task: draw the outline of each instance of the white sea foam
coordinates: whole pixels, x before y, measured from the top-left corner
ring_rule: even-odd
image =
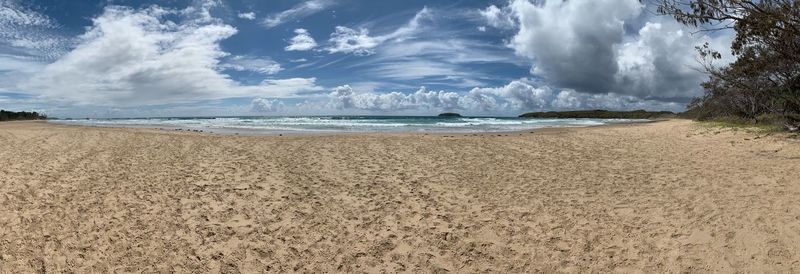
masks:
[[[339,116],[318,117],[229,117],[207,118],[151,118],[129,119],[94,119],[56,120],[52,122],[59,123],[96,126],[176,128],[213,130],[260,132],[270,133],[286,131],[291,132],[420,132],[491,132],[514,131],[554,127],[576,127],[620,123],[640,122],[645,120],[609,119],[533,119],[490,117],[452,118],[427,117]]]

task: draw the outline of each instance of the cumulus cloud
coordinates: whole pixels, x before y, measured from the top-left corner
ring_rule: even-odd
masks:
[[[662,22],[648,22],[639,30],[637,39],[619,45],[617,52],[617,70],[615,77],[616,90],[622,93],[647,98],[679,99],[692,97],[698,95],[699,83],[706,79],[705,75],[698,72],[694,47],[702,42],[709,42],[713,45],[725,44],[730,45],[731,36],[707,37],[709,36],[694,37],[680,25],[672,20]],[[727,53],[724,62],[732,62],[731,56]]]
[[[470,93],[477,94],[490,94],[501,98],[510,104],[510,106],[516,109],[545,109],[549,107],[550,103],[553,99],[553,92],[548,86],[538,87],[519,81],[512,81],[506,86],[490,88],[476,88],[470,91]]]
[[[336,87],[328,95],[330,100],[327,104],[328,108],[364,110],[380,112],[389,111],[419,110],[424,111],[446,111],[461,110],[476,113],[489,113],[504,112],[515,113],[529,111],[588,109],[610,109],[614,110],[635,109],[668,110],[676,111],[682,109],[682,104],[640,99],[632,96],[611,93],[603,94],[595,94],[583,93],[568,89],[557,91],[548,86],[539,86],[523,81],[518,80],[501,87],[474,88],[468,92],[430,91],[423,87],[412,93],[390,92],[358,92],[348,85]]]
[[[243,56],[237,55],[230,58],[224,63],[219,66],[226,69],[230,69],[238,71],[250,71],[259,73],[269,75],[275,74],[279,72],[283,69],[280,64],[268,58],[262,58],[250,56]]]
[[[380,38],[370,37],[368,29],[364,28],[357,30],[342,26],[337,26],[334,33],[332,33],[329,41],[332,45],[326,49],[331,53],[350,53],[362,56],[374,54],[373,48],[377,47],[381,42]]]
[[[615,45],[621,43],[624,37],[624,21],[638,16],[642,9],[640,3],[636,0],[559,1],[546,1],[542,4],[533,3],[527,0],[516,0],[511,3],[511,8],[519,21],[519,32],[510,40],[510,45],[518,54],[535,60],[534,73],[545,77],[556,85],[587,91],[609,92],[613,85],[614,74],[617,70],[616,53]]]
[[[266,98],[258,97],[251,100],[251,107],[250,111],[254,113],[264,113],[275,112],[281,110],[284,106],[283,102],[277,100],[273,100]]]
[[[680,111],[685,110],[685,104],[676,102],[668,102],[664,101],[643,99],[633,96],[614,93],[596,94],[575,92],[575,90],[562,90],[556,95],[555,99],[551,103],[551,109],[597,109],[620,110],[629,110],[636,109],[657,110]]]
[[[290,9],[271,15],[263,21],[263,25],[268,28],[272,28],[288,21],[295,20],[309,16],[326,9],[334,4],[334,2],[330,0],[310,0],[296,5]]]
[[[558,110],[585,109],[605,109],[616,110],[639,109],[679,111],[683,108],[683,104],[642,99],[633,96],[614,93],[597,94],[578,92],[572,89],[557,90],[547,85],[539,85],[517,80],[504,86],[491,88],[476,88],[470,91],[470,94],[488,94],[496,96],[503,103],[502,108],[510,108],[525,111]]]
[[[329,95],[331,98],[330,105],[337,109],[353,109],[372,110],[377,111],[419,109],[458,109],[459,94],[454,92],[438,91],[428,91],[423,87],[414,93],[408,94],[397,92],[382,93],[368,92],[357,93],[348,85],[335,87]]]
[[[516,27],[516,23],[512,17],[510,9],[507,6],[502,9],[494,5],[491,5],[483,10],[479,10],[479,14],[485,19],[487,24],[495,28],[503,29],[507,29]],[[480,31],[485,31],[485,26],[484,28]]]
[[[691,97],[698,95],[700,91],[699,85],[704,76],[693,68],[696,53],[694,47],[708,41],[718,44],[725,44],[717,40],[731,39],[730,35],[712,37],[702,34],[693,36],[685,27],[668,19],[655,18],[643,13],[644,5],[635,0],[559,1],[546,1],[512,0],[508,7],[519,29],[509,42],[509,46],[519,55],[533,60],[531,73],[546,80],[553,85],[582,92],[599,94],[612,93],[634,96],[639,98],[686,102]],[[648,20],[638,32],[626,34],[626,23],[644,19]],[[502,13],[503,9],[490,7],[483,11],[489,15]]]
[[[249,20],[253,20],[256,18],[256,14],[253,12],[246,12],[244,13],[239,13],[238,16],[239,18]]]
[[[284,48],[287,51],[307,51],[312,49],[316,47],[317,45],[316,41],[311,36],[309,32],[305,29],[299,28],[294,31],[296,35],[290,40],[290,45]]]
[[[213,23],[221,23],[221,20],[211,15],[211,11],[216,8],[224,7],[223,0],[194,0],[190,6],[182,10],[176,11],[179,15],[191,18],[194,23],[202,24]],[[155,8],[159,8],[157,5]]]
[[[278,79],[266,80],[258,85],[242,85],[219,71],[227,68],[253,70],[269,75],[280,69],[265,59],[242,57],[233,57],[226,63],[219,61],[230,55],[221,50],[219,43],[238,31],[234,28],[208,16],[208,10],[193,8],[182,10],[165,9],[155,6],[139,10],[111,5],[98,17],[93,20],[93,25],[81,38],[75,49],[45,67],[21,87],[25,90],[37,91],[42,99],[85,105],[114,105],[119,106],[163,104],[235,97],[259,96],[288,97],[300,92],[319,89],[314,78]],[[164,18],[168,17],[181,16],[182,21],[171,21]]]
[[[330,53],[343,53],[359,55],[371,55],[375,53],[374,48],[388,41],[403,41],[409,38],[421,28],[420,22],[431,14],[429,9],[426,7],[416,13],[408,23],[392,32],[384,35],[375,36],[371,36],[367,28],[360,28],[357,30],[342,26],[337,26],[329,41],[330,45],[326,50]]]

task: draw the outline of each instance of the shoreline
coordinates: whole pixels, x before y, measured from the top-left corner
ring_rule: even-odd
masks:
[[[435,130],[427,132],[423,131],[406,131],[402,130],[392,131],[358,131],[314,130],[268,130],[252,129],[202,128],[202,129],[183,126],[166,126],[154,127],[150,125],[93,125],[62,123],[56,122],[57,120],[43,122],[54,125],[86,127],[87,128],[137,129],[142,130],[152,130],[164,132],[179,132],[220,135],[241,136],[323,136],[350,135],[456,135],[460,136],[481,135],[498,135],[521,134],[528,134],[541,131],[602,127],[628,125],[643,124],[673,120],[675,119],[651,119],[646,121],[634,121],[618,122],[598,125],[562,126],[549,126],[520,130],[496,131],[445,131]]]

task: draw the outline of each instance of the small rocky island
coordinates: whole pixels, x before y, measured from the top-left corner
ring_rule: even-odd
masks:
[[[450,112],[446,113],[442,113],[437,116],[439,117],[461,117],[463,116],[458,113],[455,113]]]

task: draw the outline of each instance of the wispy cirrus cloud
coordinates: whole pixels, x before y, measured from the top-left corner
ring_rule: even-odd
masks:
[[[410,38],[413,35],[421,28],[420,22],[432,14],[429,9],[426,7],[421,10],[407,23],[392,32],[382,35],[372,36],[367,28],[362,27],[357,30],[343,26],[337,26],[329,41],[329,46],[325,49],[330,53],[339,53],[352,54],[364,56],[375,54],[374,49],[380,45],[388,41],[403,41]]]
[[[489,74],[481,69],[487,64],[503,64],[515,67],[529,66],[529,64],[516,57],[504,47],[480,41],[463,38],[454,38],[444,39],[425,37],[423,38],[388,44],[383,47],[371,58],[353,65],[351,67],[365,69],[365,74],[382,79],[412,81],[422,84],[438,84],[466,88],[481,86],[487,84],[481,79],[503,79],[503,76]]]
[[[296,5],[289,9],[269,16],[262,21],[263,25],[268,28],[272,28],[292,20],[297,20],[314,14],[324,10],[334,5],[336,3],[332,0],[308,0]]]
[[[513,51],[504,45],[474,38],[475,30],[465,31],[454,27],[448,20],[463,20],[465,15],[457,15],[426,7],[416,13],[414,17],[390,33],[375,37],[360,33],[351,36],[351,40],[330,52],[350,52],[355,55],[368,56],[346,67],[359,70],[375,79],[388,80],[394,82],[411,82],[422,85],[448,86],[462,88],[468,88],[487,85],[486,79],[491,79],[495,82],[519,78],[499,75],[490,75],[486,70],[487,64],[521,68],[529,66],[529,62],[514,55]]]
[[[267,75],[275,74],[283,70],[280,64],[269,58],[250,56],[236,55],[226,59],[219,67],[226,69],[230,69],[238,71],[249,71]]]

